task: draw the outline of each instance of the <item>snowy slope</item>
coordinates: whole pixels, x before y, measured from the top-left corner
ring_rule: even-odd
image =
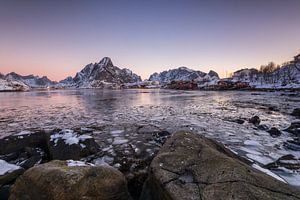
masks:
[[[295,64],[289,64],[285,65],[271,73],[265,74],[260,73],[258,70],[254,69],[245,69],[239,70],[234,73],[232,77],[232,81],[237,82],[237,81],[248,82],[252,87],[257,88],[275,88],[273,89],[279,88],[277,89],[284,88],[300,88],[300,62]],[[299,66],[297,70],[296,66]]]
[[[45,76],[41,77],[32,75],[25,76],[21,76],[21,75],[14,73],[16,72],[12,72],[4,76],[4,80],[5,79],[9,81],[16,81],[21,82],[32,88],[45,88],[53,86],[57,84],[56,82],[50,80]]]
[[[26,91],[30,90],[30,87],[19,81],[10,81],[2,79],[0,79],[0,91]]]

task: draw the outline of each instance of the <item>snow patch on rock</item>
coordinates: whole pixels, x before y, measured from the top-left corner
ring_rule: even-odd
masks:
[[[71,167],[76,166],[94,166],[94,164],[81,161],[67,160],[67,166]]]
[[[87,135],[79,135],[72,130],[66,129],[64,130],[63,130],[58,133],[54,134],[50,136],[50,141],[53,141],[56,146],[57,144],[57,143],[60,139],[64,140],[65,144],[71,145],[74,144],[79,144],[81,142],[86,141],[84,140],[92,138],[91,136]],[[84,144],[83,146],[81,145],[82,149],[83,148],[87,147]]]

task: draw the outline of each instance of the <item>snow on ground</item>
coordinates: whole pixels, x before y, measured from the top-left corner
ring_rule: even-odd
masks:
[[[71,167],[76,166],[95,166],[93,164],[89,163],[88,163],[81,161],[67,160],[67,166]]]
[[[60,139],[64,140],[65,144],[71,145],[74,144],[78,144],[83,141],[87,139],[93,138],[91,136],[87,135],[79,135],[72,130],[66,129],[61,131],[60,132],[50,136],[50,141],[53,141],[56,146],[57,144],[57,143]],[[85,146],[81,144],[82,148],[85,148]]]
[[[4,174],[9,173],[21,168],[21,167],[18,166],[13,164],[8,163],[5,161],[0,159],[0,175],[6,175]]]

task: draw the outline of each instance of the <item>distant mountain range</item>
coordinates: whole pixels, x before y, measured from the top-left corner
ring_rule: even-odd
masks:
[[[68,77],[65,79],[58,82],[52,81],[45,76],[41,77],[32,75],[24,76],[12,72],[8,74],[4,75],[0,73],[0,90],[14,90],[15,87],[18,90],[27,90],[31,88],[118,88],[122,86],[147,85],[151,88],[151,84],[155,82],[155,85],[166,85],[173,81],[192,81],[197,83],[200,88],[217,84],[219,80],[219,76],[216,72],[212,71],[205,73],[201,71],[195,70],[185,67],[181,67],[174,69],[164,71],[159,73],[155,73],[150,76],[148,80],[142,81],[140,76],[125,68],[124,69],[114,66],[110,58],[104,57],[100,62],[88,64],[79,72],[74,77]],[[296,60],[287,63],[281,67],[273,68],[273,70],[268,72],[263,72],[253,68],[251,69],[242,69],[234,72],[232,78],[227,79],[235,82],[240,81],[250,83],[251,86],[258,88],[280,86],[282,87],[286,85],[288,86],[295,84],[300,84],[300,54],[294,59]],[[269,69],[267,65],[265,69]]]
[[[210,73],[206,73],[199,71],[193,70],[186,67],[180,67],[176,69],[173,69],[161,72],[162,73],[156,73],[152,74],[149,78],[149,81],[157,81],[161,83],[162,84],[167,84],[171,82],[172,81],[191,81],[193,80],[197,82],[201,82],[205,81],[210,82],[208,81],[219,79],[219,77],[217,73],[213,71],[208,72]]]
[[[16,81],[21,82],[27,85],[32,88],[44,88],[53,86],[57,84],[57,82],[53,81],[52,81],[45,76],[41,77],[32,75],[25,76],[21,76],[21,75],[14,73],[16,72],[12,72],[8,74],[7,74],[4,76],[2,78],[8,81]]]

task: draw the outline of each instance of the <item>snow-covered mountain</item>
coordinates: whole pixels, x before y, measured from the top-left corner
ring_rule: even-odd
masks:
[[[11,81],[3,79],[4,76],[0,76],[3,78],[0,78],[0,91],[26,91],[30,90],[30,87],[19,81]]]
[[[121,69],[113,65],[111,58],[105,57],[98,63],[92,63],[87,65],[79,72],[78,72],[74,78],[69,77],[64,80],[60,81],[60,85],[75,87],[88,88],[103,88],[107,84],[114,84],[119,85],[127,83],[133,83],[141,81],[141,77],[135,74],[130,70],[125,68]]]
[[[45,76],[41,77],[32,75],[24,76],[18,74],[14,72],[11,72],[3,77],[5,80],[10,81],[17,81],[23,83],[31,88],[45,88],[53,86],[57,84],[57,82],[52,81]]]
[[[237,71],[234,72],[232,78],[232,80],[236,82],[236,81],[251,82],[252,80],[256,80],[259,75],[259,71],[257,69],[253,68],[244,68],[246,69],[241,69]]]
[[[210,73],[206,73],[199,71],[193,70],[186,67],[178,67],[180,68],[173,69],[159,73],[155,73],[150,76],[148,80],[151,81],[157,81],[161,83],[162,85],[170,83],[172,81],[191,81],[193,80],[197,82],[208,82],[212,80],[219,79],[219,77],[217,73],[213,71],[208,72]]]

